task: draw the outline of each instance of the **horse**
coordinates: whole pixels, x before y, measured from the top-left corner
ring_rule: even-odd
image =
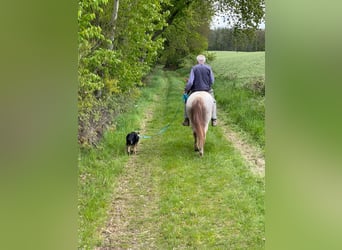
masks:
[[[211,119],[213,107],[214,107],[214,100],[212,96],[208,92],[204,91],[198,91],[191,94],[188,98],[186,104],[186,113],[189,118],[193,133],[194,139],[194,149],[199,152],[200,157],[202,157],[204,153],[204,146],[209,123]]]

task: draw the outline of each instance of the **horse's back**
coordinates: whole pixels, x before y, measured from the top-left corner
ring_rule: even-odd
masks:
[[[202,99],[204,102],[205,103],[209,105],[212,103],[213,103],[213,99],[211,95],[208,92],[204,91],[199,91],[192,93],[188,98],[187,102],[187,106],[190,107],[195,100]]]
[[[188,116],[192,114],[193,109],[199,107],[197,106],[202,106],[204,109],[205,113],[211,116],[211,114],[213,107],[214,100],[213,98],[208,92],[204,91],[199,91],[192,93],[189,97],[186,104],[186,109]]]

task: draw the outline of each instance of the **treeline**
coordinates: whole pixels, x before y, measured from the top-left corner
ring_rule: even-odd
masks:
[[[252,29],[242,29],[244,30],[237,29],[219,28],[214,30],[210,30],[208,41],[209,45],[208,46],[208,50],[227,51],[265,51],[265,30],[261,29],[254,30]]]
[[[178,68],[183,62],[184,58],[200,53],[208,49],[209,24],[214,13],[219,10],[224,11],[228,6],[237,15],[241,16],[241,25],[253,27],[255,21],[264,18],[264,0],[260,0],[237,3],[232,0],[215,1],[191,0],[182,1],[174,0],[146,0],[142,1],[136,0],[79,0],[78,5],[79,49],[78,68],[79,81],[78,102],[79,143],[86,145],[95,145],[103,132],[117,114],[125,111],[130,104],[129,100],[139,97],[139,90],[144,84],[142,80],[156,64],[161,64],[167,67]],[[240,11],[244,9],[250,9],[249,13]]]

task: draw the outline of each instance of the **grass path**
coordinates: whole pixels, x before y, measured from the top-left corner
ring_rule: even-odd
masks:
[[[108,213],[109,220],[102,230],[103,242],[97,249],[155,249],[155,237],[152,236],[156,234],[155,229],[158,227],[155,221],[148,221],[148,218],[152,217],[151,213],[158,209],[158,195],[152,179],[153,165],[145,162],[150,152],[145,146],[146,141],[141,139],[139,145],[139,150],[138,155],[131,156],[122,174],[117,181],[118,185],[115,191],[114,198],[112,201],[111,208]],[[146,129],[146,124],[151,122],[153,115],[153,107],[150,107],[146,112],[141,126],[140,133],[145,135]],[[155,103],[159,101],[159,97],[155,95],[154,99]]]
[[[235,148],[240,154],[244,160],[246,164],[250,166],[251,170],[254,174],[259,175],[264,178],[265,174],[265,161],[264,156],[261,149],[255,145],[251,144],[239,133],[230,128],[228,124],[223,121],[219,121],[219,125],[223,131],[225,138],[232,143]]]
[[[107,215],[108,219],[101,230],[102,242],[98,244],[97,249],[264,249],[264,176],[255,173],[246,162],[243,157],[244,147],[237,148],[231,141],[232,137],[226,137],[229,128],[221,122],[219,127],[209,127],[203,158],[199,158],[197,153],[193,152],[193,140],[190,128],[181,126],[183,115],[183,105],[180,100],[184,83],[174,72],[167,72],[159,71],[164,80],[156,83],[161,85],[161,90],[145,113],[141,127],[141,134],[148,135],[154,135],[167,124],[171,124],[169,128],[160,135],[154,136],[150,139],[141,139],[138,149],[138,154],[129,158],[126,165],[117,179],[110,208]],[[253,154],[260,159],[260,155],[248,152],[249,155]],[[238,135],[234,134],[237,139],[232,140],[238,141]],[[225,115],[219,111],[219,116]]]

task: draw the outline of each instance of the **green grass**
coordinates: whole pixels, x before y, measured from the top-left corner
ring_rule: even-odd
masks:
[[[100,230],[106,223],[106,214],[119,177],[125,173],[128,159],[124,152],[124,139],[125,133],[138,128],[142,121],[144,111],[149,107],[153,107],[153,116],[146,126],[145,135],[152,135],[152,139],[142,139],[138,155],[133,158],[135,170],[133,179],[137,182],[127,184],[134,195],[129,199],[136,199],[130,203],[129,212],[133,217],[127,222],[129,230],[126,235],[111,243],[113,249],[122,247],[127,248],[133,247],[143,249],[264,249],[264,179],[253,174],[229,141],[225,140],[220,127],[209,127],[203,158],[200,158],[193,148],[193,136],[190,128],[181,126],[183,115],[182,92],[184,85],[183,77],[173,72],[157,70],[149,80],[150,84],[144,91],[140,100],[131,112],[123,115],[117,122],[116,130],[108,132],[99,148],[80,153],[79,213],[80,217],[80,248],[92,249],[96,246],[101,246]],[[155,135],[167,124],[171,125],[161,135]],[[148,196],[148,203],[141,203],[140,198]],[[135,237],[130,237],[134,228]]]
[[[159,168],[155,171],[158,178],[160,199],[159,224],[160,222],[159,249],[263,249],[264,217],[263,199],[264,185],[263,179],[254,176],[245,165],[230,143],[225,140],[220,129],[210,127],[205,147],[204,157],[200,159],[193,149],[193,142],[192,133],[189,128],[180,126],[182,119],[182,111],[175,120],[179,121],[170,127],[163,137],[155,138],[154,143],[159,144],[158,155],[162,157],[162,161],[158,160]],[[180,98],[177,82],[169,90],[167,102],[156,110],[156,118],[165,113],[169,113],[168,118],[172,119],[173,114],[168,110],[174,110]],[[158,118],[153,123],[158,123]]]
[[[263,150],[265,146],[265,96],[250,88],[259,82],[264,84],[265,72],[265,52],[243,52],[215,51],[216,58],[211,64],[215,74],[216,80],[214,85],[215,95],[218,104],[224,112],[219,118],[222,118],[229,123],[234,125],[247,134],[251,141],[255,141]]]
[[[100,240],[99,228],[105,223],[106,217],[106,212],[109,208],[110,201],[116,184],[117,177],[121,174],[124,167],[127,164],[128,158],[125,152],[125,138],[126,134],[132,131],[139,131],[145,110],[154,102],[154,95],[159,94],[161,85],[159,83],[164,80],[156,75],[152,77],[150,82],[154,84],[142,90],[141,97],[137,102],[130,100],[131,104],[131,109],[127,112],[117,117],[114,125],[106,132],[102,141],[96,148],[81,149],[79,156],[78,204],[79,218],[79,247],[83,249],[92,249]]]
[[[210,63],[213,69],[215,74],[217,78],[231,79],[235,79],[237,78],[243,80],[238,82],[242,84],[256,77],[260,77],[265,78],[265,52],[250,52],[216,51],[210,51],[216,56],[214,61]]]

